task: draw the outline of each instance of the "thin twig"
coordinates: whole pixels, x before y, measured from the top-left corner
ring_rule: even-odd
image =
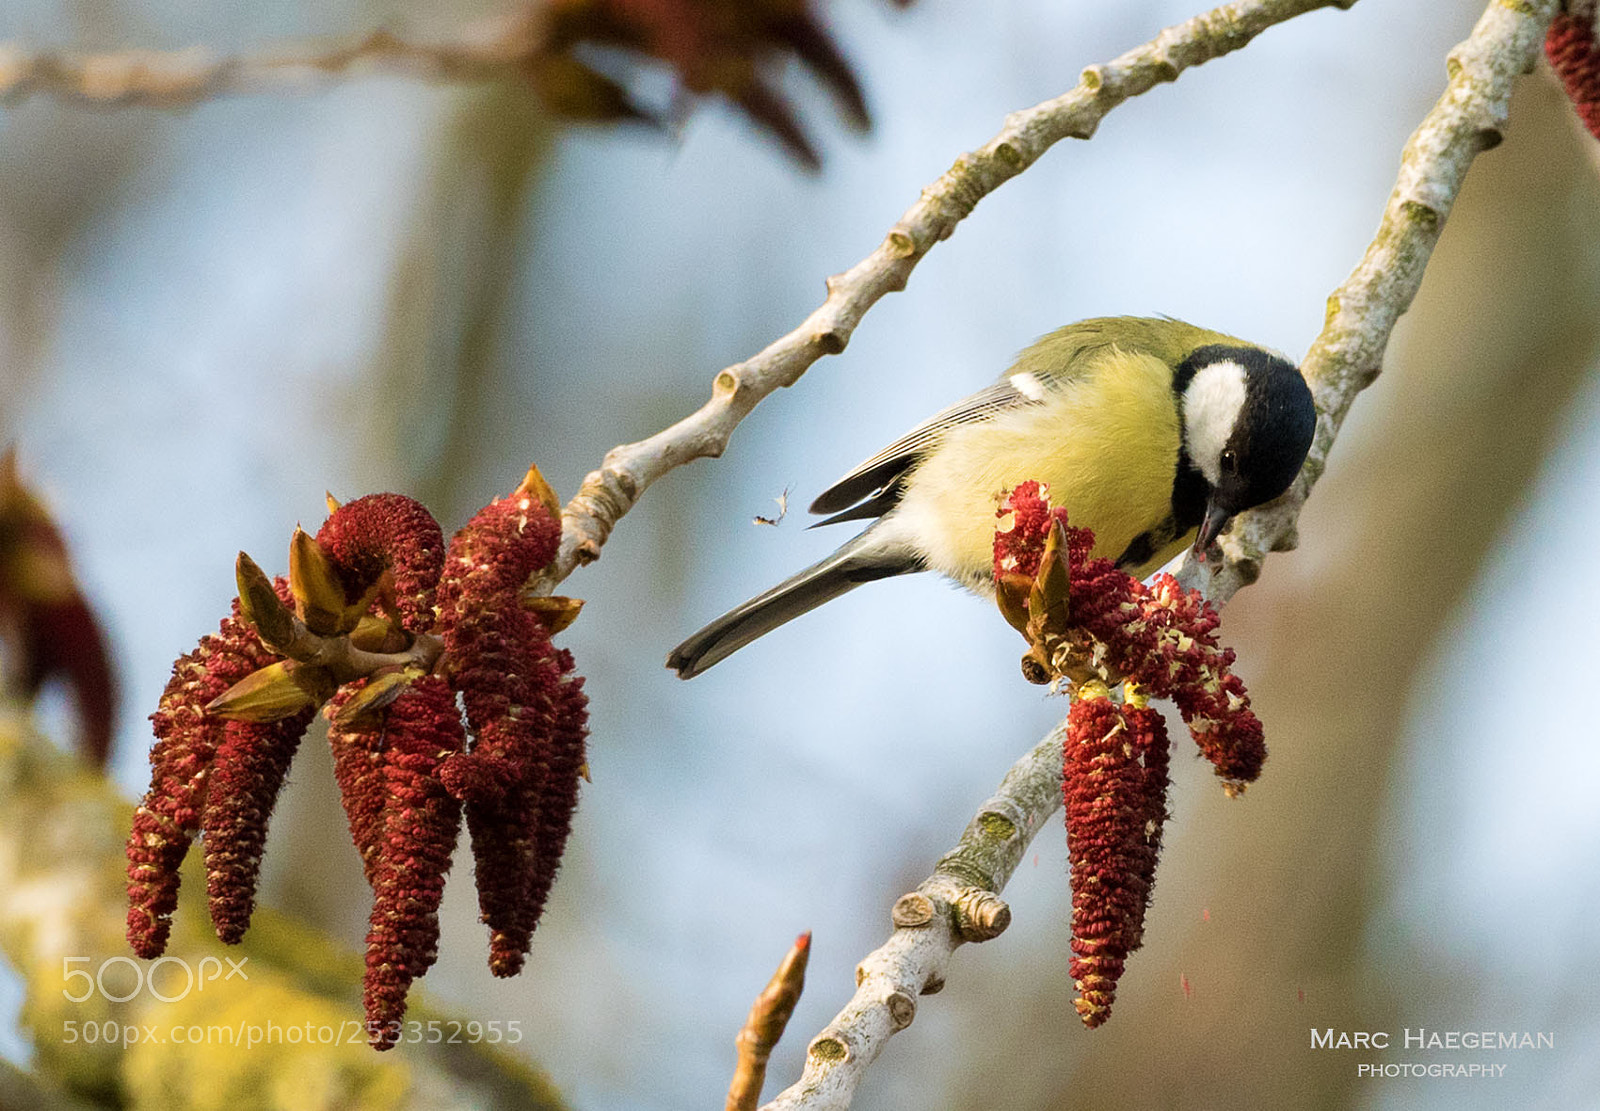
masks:
[[[1218,606],[1257,577],[1266,552],[1293,547],[1295,521],[1356,395],[1376,378],[1395,321],[1409,306],[1473,157],[1500,142],[1515,76],[1531,71],[1558,0],[1492,0],[1470,36],[1448,56],[1449,87],[1404,147],[1399,176],[1374,240],[1349,278],[1329,299],[1327,321],[1303,365],[1319,409],[1317,436],[1306,467],[1290,495],[1241,518],[1223,542],[1226,561],[1213,573],[1199,572]],[[941,895],[954,857],[977,866],[961,876],[984,894],[1001,890],[1036,830],[1060,807],[1060,729],[1015,764],[996,796],[985,803],[955,851],[917,891],[934,902],[934,913],[922,930],[901,927],[860,965],[857,994],[811,1044],[802,1078],[768,1105],[765,1111],[841,1111],[849,1107],[865,1070],[915,1011],[904,1004],[941,985],[949,959],[964,937]]]
[[[294,618],[295,632],[289,642],[270,646],[287,658],[306,665],[325,668],[336,681],[342,683],[373,675],[381,671],[410,668],[425,672],[432,670],[444,652],[444,641],[435,633],[416,634],[410,647],[399,651],[385,652],[362,649],[353,643],[349,635],[320,635],[310,631],[299,619]]]
[[[755,1111],[765,1078],[768,1059],[784,1032],[803,991],[805,973],[809,958],[811,936],[808,931],[797,938],[771,979],[759,995],[736,1039],[737,1062],[725,1104],[725,1111]]]
[[[354,73],[394,75],[434,80],[475,81],[514,76],[540,49],[544,36],[537,21],[527,13],[482,23],[468,30],[458,41],[426,44],[407,42],[384,30],[343,44],[318,43],[259,53],[223,55],[198,47],[172,51],[129,50],[95,54],[67,51],[29,51],[15,44],[0,43],[0,101],[15,103],[32,95],[49,94],[63,100],[109,107],[137,105],[156,107],[184,106],[227,95],[310,88]]]
[[[746,360],[716,374],[711,397],[699,410],[646,440],[613,448],[564,509],[562,549],[542,588],[548,590],[579,565],[595,561],[616,522],[631,509],[646,488],[673,469],[698,458],[720,456],[740,421],[773,390],[791,385],[819,358],[843,351],[864,314],[885,294],[903,289],[913,268],[940,241],[948,237],[981,199],[1032,165],[1048,148],[1066,137],[1089,139],[1106,113],[1127,99],[1178,77],[1184,70],[1239,49],[1270,26],[1306,12],[1330,6],[1349,8],[1356,0],[1240,0],[1167,29],[1151,41],[1107,63],[1086,68],[1077,86],[1066,94],[1008,116],[1000,132],[983,147],[962,156],[911,206],[872,253],[847,271],[827,279],[828,297],[797,328]]]

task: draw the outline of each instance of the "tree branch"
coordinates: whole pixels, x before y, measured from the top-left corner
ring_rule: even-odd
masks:
[[[1395,323],[1412,303],[1468,168],[1476,156],[1501,142],[1515,77],[1532,72],[1558,0],[1491,0],[1470,36],[1447,55],[1448,87],[1403,147],[1398,179],[1387,201],[1376,235],[1350,277],[1328,297],[1325,326],[1300,366],[1311,387],[1319,413],[1316,437],[1300,476],[1287,494],[1266,506],[1241,515],[1221,542],[1225,560],[1209,574],[1187,557],[1178,578],[1187,586],[1199,586],[1219,606],[1257,578],[1267,552],[1290,550],[1297,545],[1296,522],[1312,487],[1325,471],[1328,454],[1356,395],[1376,380]]]
[[[1491,0],[1469,38],[1448,55],[1449,87],[1405,145],[1397,181],[1375,237],[1355,270],[1329,299],[1326,323],[1303,365],[1319,411],[1316,439],[1302,474],[1288,496],[1240,518],[1223,542],[1225,562],[1209,576],[1190,560],[1183,570],[1190,579],[1199,574],[1218,606],[1258,576],[1265,553],[1294,547],[1296,520],[1356,395],[1376,378],[1393,326],[1417,293],[1426,266],[1473,157],[1500,142],[1515,77],[1531,71],[1558,0]],[[769,1104],[764,1111],[840,1111],[849,1107],[862,1076],[893,1035],[912,1021],[915,995],[940,989],[953,950],[964,940],[956,907],[976,892],[995,901],[1036,831],[1061,806],[1061,726],[1017,763],[928,881],[895,907],[920,898],[929,904],[924,927],[914,927],[897,913],[896,932],[859,966],[856,995],[810,1045],[803,1077]],[[951,884],[969,884],[952,897]]]
[[[414,45],[382,30],[353,42],[331,45],[323,43],[241,55],[219,55],[198,46],[174,51],[130,50],[99,54],[64,51],[31,52],[15,44],[0,43],[0,101],[15,103],[37,93],[98,106],[180,107],[226,95],[305,89],[355,73],[392,75],[435,80],[486,80],[517,74],[544,45],[540,22],[521,15],[478,24],[455,42]]]
[[[798,327],[748,359],[716,374],[710,399],[699,410],[646,440],[613,448],[564,509],[562,551],[541,588],[549,590],[577,567],[597,560],[612,529],[651,484],[670,471],[693,460],[722,453],[739,423],[773,390],[794,384],[818,358],[842,352],[865,313],[887,293],[902,290],[916,264],[991,192],[1032,165],[1055,143],[1067,137],[1090,139],[1102,118],[1120,103],[1179,76],[1182,71],[1241,48],[1271,25],[1322,7],[1350,8],[1356,0],[1239,0],[1165,30],[1153,40],[1103,64],[1086,67],[1077,86],[1064,95],[1008,116],[1000,132],[983,147],[962,156],[910,207],[871,254],[845,272],[827,279],[828,297]]]
[[[963,941],[981,941],[998,935],[1009,923],[1009,910],[996,894],[1007,883],[1039,829],[1061,805],[1062,749],[1066,726],[1056,728],[1009,770],[995,795],[982,805],[955,847],[940,860],[928,880],[896,902],[892,916],[897,928],[884,945],[863,960],[857,970],[857,991],[848,1004],[809,1045],[803,1078],[767,1105],[764,1111],[847,1109],[865,1072],[894,1035],[913,1021],[918,996],[941,990],[952,954]]]

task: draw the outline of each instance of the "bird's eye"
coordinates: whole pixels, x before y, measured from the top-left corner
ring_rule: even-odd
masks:
[[[1223,471],[1230,474],[1236,474],[1238,470],[1238,460],[1236,452],[1230,448],[1222,451],[1220,458],[1220,465]]]

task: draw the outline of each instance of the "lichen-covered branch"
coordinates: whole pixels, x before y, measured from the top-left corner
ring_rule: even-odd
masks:
[[[1222,542],[1226,561],[1210,574],[1188,561],[1185,576],[1199,579],[1218,606],[1257,577],[1266,552],[1294,547],[1296,520],[1356,395],[1376,378],[1393,326],[1417,293],[1426,265],[1473,157],[1500,142],[1515,77],[1531,71],[1558,0],[1492,0],[1470,36],[1448,56],[1449,86],[1404,147],[1400,172],[1375,237],[1356,269],[1329,299],[1326,324],[1303,364],[1319,410],[1318,433],[1305,469],[1290,493],[1275,503],[1242,516]],[[767,1111],[840,1111],[850,1106],[858,1082],[894,1033],[911,1022],[916,995],[941,987],[950,956],[963,939],[949,885],[964,884],[994,901],[1033,835],[1061,804],[1058,730],[1017,763],[965,833],[960,844],[915,893],[896,904],[896,933],[859,966],[857,994],[810,1045],[803,1078],[767,1106]],[[908,919],[899,913],[905,904],[920,900],[927,908]]]
[[[893,1035],[913,1022],[918,997],[941,990],[952,953],[964,941],[979,941],[998,936],[1010,922],[1010,911],[995,893],[1004,888],[1036,833],[1060,806],[1063,727],[1058,727],[1010,769],[994,797],[983,804],[955,847],[942,858],[928,880],[896,902],[891,915],[896,928],[886,943],[863,960],[857,970],[858,988],[849,1003],[809,1045],[803,1077],[766,1106],[766,1111],[848,1108],[865,1072]]]
[[[645,440],[613,448],[565,508],[562,550],[545,586],[552,587],[579,565],[597,560],[614,524],[631,509],[645,489],[672,469],[699,458],[721,455],[739,422],[776,388],[792,385],[817,359],[843,351],[864,314],[885,294],[903,289],[912,270],[937,242],[949,237],[980,200],[1033,164],[1055,143],[1067,137],[1089,139],[1106,114],[1123,101],[1177,78],[1185,70],[1241,48],[1271,25],[1322,7],[1350,8],[1356,0],[1239,0],[1162,31],[1156,38],[1106,63],[1086,67],[1077,86],[1062,96],[1009,115],[999,133],[980,149],[963,155],[920,196],[866,259],[827,280],[827,298],[799,326],[752,357],[716,374],[710,399],[698,411]]]
[[[1179,576],[1186,586],[1199,585],[1218,607],[1258,577],[1266,553],[1296,547],[1296,523],[1309,492],[1324,471],[1333,442],[1357,394],[1376,379],[1395,323],[1412,302],[1472,159],[1501,142],[1515,78],[1532,71],[1559,0],[1491,0],[1470,36],[1447,55],[1448,87],[1403,147],[1399,174],[1374,239],[1349,277],[1328,299],[1325,325],[1301,366],[1311,386],[1319,414],[1316,437],[1301,475],[1288,493],[1273,503],[1240,516],[1220,543],[1226,559],[1208,575],[1189,558]]]

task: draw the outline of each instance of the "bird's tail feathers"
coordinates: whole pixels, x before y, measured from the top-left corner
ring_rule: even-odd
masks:
[[[721,616],[685,640],[669,654],[666,666],[685,679],[694,677],[752,641],[795,618],[851,590],[863,583],[923,569],[921,558],[902,545],[890,543],[875,525],[825,558]]]

